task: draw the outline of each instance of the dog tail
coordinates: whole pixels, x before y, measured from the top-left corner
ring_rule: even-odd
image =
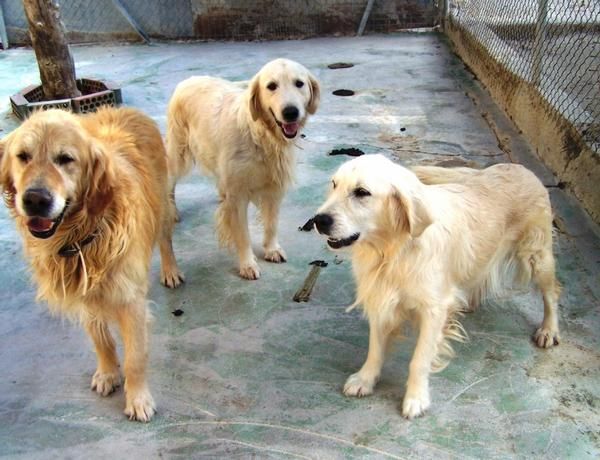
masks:
[[[180,105],[178,100],[173,100],[170,105],[168,111],[166,137],[166,146],[169,174],[173,187],[178,179],[190,172],[194,163],[194,158],[189,146],[189,129],[184,117],[180,115],[183,109]]]
[[[464,183],[475,175],[479,173],[479,170],[465,167],[449,168],[430,166],[414,166],[411,169],[417,176],[422,183],[429,185],[437,184],[458,183],[456,184]]]

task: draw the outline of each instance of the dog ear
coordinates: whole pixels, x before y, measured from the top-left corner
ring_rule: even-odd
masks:
[[[0,140],[0,187],[5,190],[6,178],[7,180],[5,161],[4,156],[6,149],[6,145],[8,141],[8,137]]]
[[[84,179],[84,188],[84,206],[90,215],[100,215],[112,201],[114,194],[115,180],[114,167],[110,158],[99,144],[92,142],[90,146],[90,161],[88,165],[87,175]]]
[[[8,148],[9,142],[12,135],[9,135],[4,138],[0,140],[0,188],[3,192],[14,193],[14,186],[13,181],[11,177],[9,163],[9,159],[6,155]]]
[[[249,85],[249,110],[253,121],[256,121],[261,116],[262,108],[260,104],[260,87],[258,78],[254,78]]]
[[[392,227],[397,231],[403,231],[408,233],[414,238],[418,238],[433,221],[429,212],[425,204],[420,198],[404,194],[399,189],[395,188],[389,198],[390,213],[392,222]]]
[[[309,82],[310,98],[307,106],[307,110],[309,114],[313,114],[317,111],[320,101],[320,85],[317,79],[309,72]]]

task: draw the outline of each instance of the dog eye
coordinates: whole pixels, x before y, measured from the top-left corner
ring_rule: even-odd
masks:
[[[26,152],[22,152],[18,154],[17,157],[22,163],[26,163],[30,161],[31,157],[32,156],[28,153]]]
[[[333,189],[335,189],[337,184],[336,183],[336,182],[332,180],[332,185]]]
[[[267,89],[269,89],[271,91],[275,91],[277,88],[278,87],[276,83],[274,82],[272,82],[267,85]]]
[[[353,192],[354,196],[358,198],[366,197],[367,196],[371,196],[371,193],[367,190],[361,187],[357,187]]]
[[[304,82],[300,80],[296,80],[295,85],[298,88],[302,88],[304,86]]]
[[[75,161],[74,158],[67,154],[63,153],[60,153],[55,159],[55,163],[62,166]]]

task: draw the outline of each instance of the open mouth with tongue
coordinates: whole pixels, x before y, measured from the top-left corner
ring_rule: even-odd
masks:
[[[349,246],[356,242],[360,236],[360,233],[355,233],[349,237],[341,239],[328,238],[327,241],[328,246],[333,249],[338,249]]]
[[[279,124],[281,128],[285,137],[290,139],[294,138],[297,134],[299,128],[299,124],[298,122],[294,122],[290,123],[283,122]]]
[[[277,125],[281,128],[282,132],[286,138],[291,139],[295,138],[297,134],[300,127],[300,123],[296,121],[294,122],[283,122],[279,121],[271,109],[270,110],[272,115]]]
[[[34,237],[42,239],[46,239],[51,237],[55,232],[58,227],[62,221],[68,206],[68,203],[67,203],[58,217],[54,219],[50,219],[37,216],[30,217],[27,222],[27,226],[30,232]]]

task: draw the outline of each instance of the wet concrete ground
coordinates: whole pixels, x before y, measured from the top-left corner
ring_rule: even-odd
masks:
[[[212,219],[218,198],[210,181],[194,173],[178,187],[177,198],[182,217],[174,239],[176,254],[188,280],[183,288],[170,292],[158,284],[158,256],[154,260],[150,298],[153,315],[149,380],[160,412],[149,425],[128,422],[122,412],[125,403],[122,390],[103,400],[88,388],[96,364],[91,345],[80,328],[51,316],[35,300],[18,237],[4,207],[0,211],[0,454],[15,458],[194,458],[198,457],[263,458],[598,458],[600,454],[600,301],[600,233],[533,155],[522,138],[438,35],[422,34],[254,43],[218,43],[98,46],[73,47],[78,75],[110,79],[122,85],[125,104],[143,109],[164,128],[166,104],[176,83],[191,75],[209,74],[236,80],[249,79],[266,61],[280,56],[295,59],[311,69],[322,82],[323,96],[320,110],[309,122],[299,146],[297,184],[285,199],[281,221],[281,242],[290,259],[284,266],[260,262],[262,278],[252,283],[237,277],[235,257],[217,246]],[[414,339],[399,343],[389,357],[373,397],[348,400],[340,391],[347,376],[359,368],[367,353],[368,328],[359,311],[343,312],[355,295],[349,261],[326,250],[321,238],[297,230],[322,202],[331,173],[349,156],[327,156],[332,149],[348,147],[383,153],[407,165],[418,162],[483,165],[513,160],[531,167],[548,186],[556,212],[558,275],[564,287],[560,305],[561,345],[551,350],[537,350],[529,338],[542,318],[542,301],[536,293],[519,293],[491,303],[462,319],[471,341],[455,345],[457,356],[447,369],[431,378],[432,407],[425,417],[404,421],[399,412]],[[0,136],[4,136],[19,123],[9,112],[8,96],[38,79],[32,51],[12,50],[0,53]],[[308,303],[291,301],[310,269],[308,263],[315,259],[327,260]],[[260,252],[260,224],[253,218],[251,226],[256,249]],[[326,65],[339,61],[355,63],[353,68],[330,70]],[[332,96],[335,89],[354,89],[354,97]],[[170,313],[178,308],[185,312],[177,317]]]

